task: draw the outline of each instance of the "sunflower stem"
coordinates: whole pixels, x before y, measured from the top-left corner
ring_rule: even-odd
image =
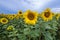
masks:
[[[41,36],[39,36],[39,40],[41,40]]]
[[[36,38],[32,39],[35,40],[35,39]]]
[[[30,34],[29,36],[29,40],[31,39]]]

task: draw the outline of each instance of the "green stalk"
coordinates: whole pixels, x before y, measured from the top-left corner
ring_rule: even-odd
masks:
[[[31,39],[30,34],[29,36],[29,40]]]
[[[35,40],[35,38],[32,39]]]

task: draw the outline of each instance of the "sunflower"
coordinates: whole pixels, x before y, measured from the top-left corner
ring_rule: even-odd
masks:
[[[22,11],[20,9],[16,15],[16,19],[18,19],[22,17]]]
[[[22,11],[20,9],[17,14],[19,16],[23,15],[22,14]]]
[[[57,21],[59,19],[60,15],[60,14],[56,14]]]
[[[13,20],[15,17],[15,15],[8,15],[7,17],[8,19]]]
[[[40,18],[41,14],[41,13],[39,13],[38,15]]]
[[[52,20],[52,16],[55,14],[52,14],[52,11],[51,13],[49,8],[48,8],[41,14],[41,18],[42,17],[44,21]]]
[[[9,30],[7,31],[14,30],[14,26],[11,25],[7,27],[7,30]]]
[[[17,15],[16,14],[16,19],[19,19],[21,17]]]
[[[0,16],[4,16],[6,14],[1,13],[3,14],[0,14]]]
[[[33,12],[29,10],[27,10],[23,15],[25,23],[29,24],[33,24],[34,25],[36,23],[38,14],[36,13],[38,12]]]
[[[7,14],[2,14],[4,13],[0,14],[0,17],[7,17],[5,15]]]
[[[4,18],[1,18],[0,22],[3,24],[7,24],[8,23],[8,19]]]
[[[16,14],[12,14],[13,17],[16,17]]]

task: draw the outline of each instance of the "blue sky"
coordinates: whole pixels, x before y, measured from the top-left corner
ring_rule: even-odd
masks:
[[[0,13],[2,13],[11,14],[9,13],[13,14],[18,12],[18,10],[22,10],[23,12],[29,9],[35,11],[41,12],[45,9],[47,8],[51,8],[51,11],[56,12],[60,12],[60,0],[0,0]]]

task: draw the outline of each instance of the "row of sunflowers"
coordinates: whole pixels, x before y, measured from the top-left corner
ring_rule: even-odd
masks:
[[[50,8],[47,8],[47,9],[40,13],[39,13],[35,11],[27,10],[26,12],[18,11],[18,13],[16,14],[0,14],[0,40],[60,40],[60,31],[59,33],[60,29],[60,14],[59,13],[55,14],[54,12],[51,12]]]

